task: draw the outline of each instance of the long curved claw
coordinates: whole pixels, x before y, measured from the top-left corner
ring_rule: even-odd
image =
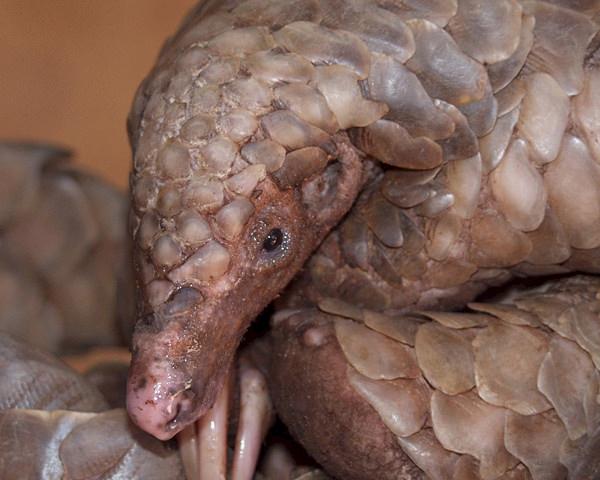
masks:
[[[242,359],[240,363],[240,419],[235,444],[232,472],[232,480],[252,480],[260,452],[262,442],[267,432],[273,417],[273,409],[264,375],[256,368],[252,366],[248,360]]]
[[[229,477],[233,480],[251,480],[255,473],[256,466],[261,450],[262,442],[274,417],[274,413],[268,392],[266,380],[263,374],[246,359],[241,359],[239,365],[240,411],[230,475],[228,477],[227,448],[227,435],[229,404],[232,394],[234,375],[230,372],[224,386],[212,408],[201,418],[178,434],[179,449],[188,480],[224,480]]]

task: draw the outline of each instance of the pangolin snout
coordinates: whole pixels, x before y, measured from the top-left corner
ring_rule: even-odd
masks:
[[[199,395],[193,388],[191,379],[186,379],[182,373],[163,365],[154,364],[144,372],[136,372],[133,368],[128,382],[127,401],[127,409],[134,422],[145,431],[162,440],[168,440],[193,420],[196,401]]]

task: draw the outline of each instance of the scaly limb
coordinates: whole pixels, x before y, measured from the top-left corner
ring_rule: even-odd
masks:
[[[600,471],[600,403],[598,399],[600,372],[600,279],[580,276],[556,281],[530,291],[514,293],[502,303],[471,303],[472,313],[423,312],[394,318],[336,302],[323,302],[319,310],[305,310],[286,317],[280,314],[274,326],[273,354],[270,384],[276,409],[293,434],[322,465],[337,478],[419,479],[426,477],[436,480],[472,479],[596,479]]]

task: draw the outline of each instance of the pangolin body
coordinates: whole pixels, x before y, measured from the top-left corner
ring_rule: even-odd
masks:
[[[600,270],[600,155],[596,111],[600,96],[600,73],[596,62],[599,1],[435,0],[240,0],[199,3],[164,47],[154,69],[139,88],[128,123],[134,158],[132,177],[132,225],[138,286],[138,314],[128,395],[128,410],[137,424],[160,438],[169,438],[206,411],[214,401],[237,346],[250,321],[280,292],[311,256],[306,268],[279,302],[296,309],[318,304],[321,310],[347,319],[301,331],[305,344],[315,348],[311,371],[290,360],[274,387],[276,402],[310,452],[341,478],[416,478],[422,469],[433,478],[564,478],[594,478],[597,468],[589,460],[594,452],[597,395],[586,390],[597,383],[598,331],[595,280],[559,284],[568,300],[552,290],[536,306],[480,307],[485,314],[458,316],[429,314],[435,322],[426,323],[423,316],[401,320],[389,319],[411,310],[458,308],[486,289],[515,277]],[[327,425],[339,434],[318,435],[306,416],[329,410],[342,390],[349,394],[338,405],[357,405],[378,422],[379,441],[349,449],[358,460],[350,463],[336,448],[347,429],[340,421]],[[392,413],[379,407],[391,397],[416,411],[406,424],[390,426]],[[312,403],[298,395],[286,395],[284,379],[298,372],[290,391],[327,391],[327,383],[346,386]],[[526,444],[548,436],[555,440],[547,451],[524,451]],[[572,378],[574,394],[563,397],[565,372],[571,369],[584,373]],[[446,468],[435,472],[423,459],[436,451]],[[547,466],[548,453],[560,450],[560,462]],[[377,358],[367,368],[353,361],[364,356]],[[519,364],[496,371],[498,359]],[[410,399],[394,397],[393,389],[410,391]],[[330,362],[333,376],[318,375]]]

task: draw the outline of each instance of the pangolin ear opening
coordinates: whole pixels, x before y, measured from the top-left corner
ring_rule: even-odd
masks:
[[[302,188],[302,200],[309,214],[317,225],[323,229],[324,233],[335,225],[351,207],[363,184],[363,163],[358,152],[345,136],[334,139],[337,149],[337,157],[335,161],[329,163],[322,173],[304,184]]]

